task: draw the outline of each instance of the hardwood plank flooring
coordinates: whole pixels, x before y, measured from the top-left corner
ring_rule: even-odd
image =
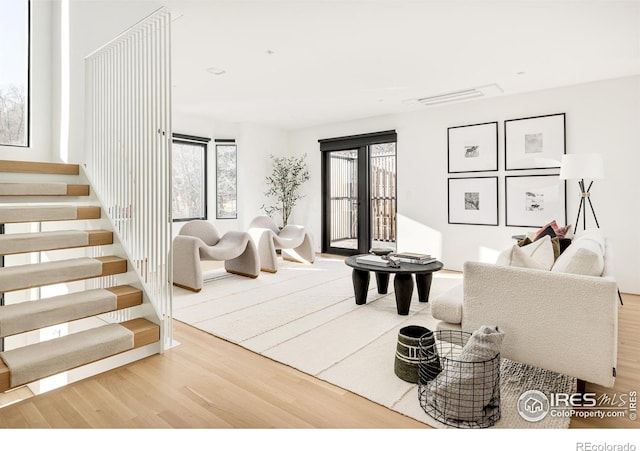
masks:
[[[0,428],[182,428],[271,428],[294,429],[322,428],[353,429],[381,428],[386,429],[429,428],[424,424],[399,414],[354,394],[179,322],[174,321],[174,337],[180,344],[166,352],[38,396],[25,399],[0,409]],[[623,294],[624,306],[620,307],[618,377],[614,389],[607,389],[587,383],[587,390],[599,393],[626,393],[640,388],[640,357],[638,350],[640,331],[640,296]],[[588,419],[573,418],[571,428],[638,428],[640,421],[630,421],[626,418]]]

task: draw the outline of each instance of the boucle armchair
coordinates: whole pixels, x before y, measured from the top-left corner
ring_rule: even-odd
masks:
[[[278,258],[276,250],[281,250],[282,259],[302,263],[313,263],[315,260],[315,254],[311,237],[304,227],[299,225],[287,225],[280,230],[273,220],[267,216],[258,216],[253,219],[249,225],[249,233],[257,246],[260,259],[261,271],[276,273],[278,269]]]
[[[475,262],[464,262],[463,283],[431,301],[431,314],[440,321],[438,329],[460,329],[470,332],[485,324],[497,324],[505,333],[501,354],[510,359],[608,387],[614,386],[616,373],[618,330],[618,301],[617,284],[613,276],[611,248],[609,241],[601,237],[597,239],[590,233],[572,243],[556,262],[551,270]],[[595,248],[595,240],[602,249],[602,267],[597,275],[571,273],[571,259],[575,263],[588,247]]]
[[[255,278],[259,275],[260,269],[259,258],[255,244],[247,232],[230,231],[220,236],[214,225],[204,220],[193,220],[184,225],[173,241],[173,284],[177,286],[197,292],[201,290],[203,285],[202,271],[200,261],[207,260],[224,261],[224,265],[227,272],[244,276]]]

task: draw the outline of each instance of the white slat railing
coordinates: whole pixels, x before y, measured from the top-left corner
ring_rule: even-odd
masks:
[[[170,11],[161,8],[85,58],[87,108],[86,135],[90,148],[86,172],[144,286],[145,291],[161,320],[165,347],[172,342],[172,270],[169,256],[171,243],[171,96]]]

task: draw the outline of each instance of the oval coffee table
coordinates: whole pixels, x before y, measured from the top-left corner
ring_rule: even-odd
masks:
[[[400,263],[400,267],[389,267],[359,263],[356,258],[364,254],[347,257],[345,264],[353,268],[352,276],[356,305],[366,304],[366,298],[369,286],[370,272],[375,272],[377,284],[379,294],[387,294],[390,274],[394,274],[394,287],[398,315],[408,315],[413,291],[413,274],[415,276],[419,302],[428,302],[433,273],[443,268],[442,262],[438,261],[427,264]]]

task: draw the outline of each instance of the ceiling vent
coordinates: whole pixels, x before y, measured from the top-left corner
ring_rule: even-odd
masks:
[[[419,103],[427,106],[468,100],[476,98],[485,97],[496,95],[503,93],[503,90],[496,84],[491,84],[473,88],[467,89],[421,98],[414,100]]]

